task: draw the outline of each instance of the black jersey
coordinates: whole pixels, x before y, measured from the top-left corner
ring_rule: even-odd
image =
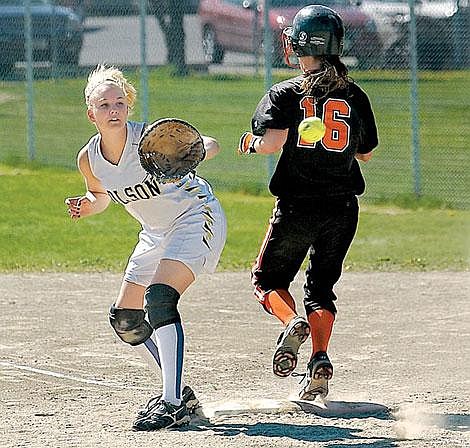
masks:
[[[255,135],[264,135],[266,129],[289,129],[288,136],[269,185],[272,194],[281,198],[292,199],[330,199],[362,194],[365,188],[365,183],[356,158],[355,153],[368,153],[378,145],[377,129],[374,116],[369,99],[366,94],[357,84],[350,82],[346,88],[332,90],[325,98],[317,99],[301,92],[302,75],[274,85],[259,103],[252,119],[252,130]],[[316,116],[322,119],[328,129],[321,141],[310,143],[303,141],[298,134],[298,126],[303,118]]]

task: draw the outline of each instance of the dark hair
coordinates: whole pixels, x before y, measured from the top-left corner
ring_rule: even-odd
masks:
[[[329,55],[327,56],[322,56],[322,59],[335,67],[339,77],[344,78],[350,81],[348,77],[348,69],[345,64],[341,61],[339,56],[335,55]]]
[[[302,92],[313,96],[317,98],[323,98],[332,90],[339,88],[346,88],[350,83],[354,82],[349,76],[347,68],[337,55],[326,55],[317,57],[321,60],[321,69],[313,72],[308,72],[304,74],[304,79],[301,86]]]

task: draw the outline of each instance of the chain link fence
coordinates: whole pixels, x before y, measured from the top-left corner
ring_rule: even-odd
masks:
[[[139,103],[132,119],[150,121],[163,116],[179,116],[195,124],[205,133],[217,137],[224,149],[223,154],[200,169],[216,187],[236,190],[264,191],[275,160],[263,156],[241,161],[235,154],[238,136],[249,127],[251,115],[258,101],[270,84],[297,74],[284,65],[280,32],[300,8],[313,2],[297,0],[166,0],[162,1],[134,0],[0,0],[0,113],[3,122],[0,131],[0,162],[15,164],[33,161],[43,164],[73,168],[77,152],[95,130],[87,121],[82,96],[87,74],[100,62],[120,66],[139,90]],[[347,0],[327,0],[320,2],[341,13],[346,29],[344,60],[353,78],[369,93],[379,126],[380,145],[372,161],[363,166],[368,185],[364,200],[395,200],[401,197],[423,196],[454,207],[470,209],[468,145],[470,140],[470,9],[469,0],[367,0],[357,3]],[[264,44],[271,29],[269,49]]]

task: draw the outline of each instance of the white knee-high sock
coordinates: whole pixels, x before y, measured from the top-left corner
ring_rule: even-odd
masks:
[[[161,368],[161,364],[159,352],[156,343],[155,336],[155,332],[153,332],[151,336],[142,344],[141,345],[145,346],[146,350],[147,357],[154,361],[152,363],[156,363],[159,369]]]
[[[143,343],[133,347],[146,362],[153,371],[156,365],[158,373],[161,373],[161,366],[160,357],[156,341],[155,331],[148,340]],[[182,378],[181,384],[182,390],[187,385]]]
[[[176,405],[181,404],[183,362],[184,354],[184,332],[180,322],[172,324],[166,325],[155,330],[154,333],[158,350],[162,375],[163,388],[162,399]]]

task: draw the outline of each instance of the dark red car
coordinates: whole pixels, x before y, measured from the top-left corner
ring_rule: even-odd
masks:
[[[263,9],[264,1],[244,0],[201,0],[198,12],[201,20],[204,51],[207,63],[222,63],[226,51],[240,52],[253,54],[262,48],[263,24]],[[343,19],[346,31],[344,57],[350,57],[359,67],[366,68],[374,65],[380,54],[382,46],[375,22],[368,14],[359,8],[357,3],[353,4],[348,0],[323,0],[318,2],[301,0],[270,0],[269,24],[273,32],[273,65],[278,66],[283,65],[283,55],[281,33],[284,28],[291,25],[294,16],[301,8],[310,4],[320,4],[330,7],[340,14]]]

